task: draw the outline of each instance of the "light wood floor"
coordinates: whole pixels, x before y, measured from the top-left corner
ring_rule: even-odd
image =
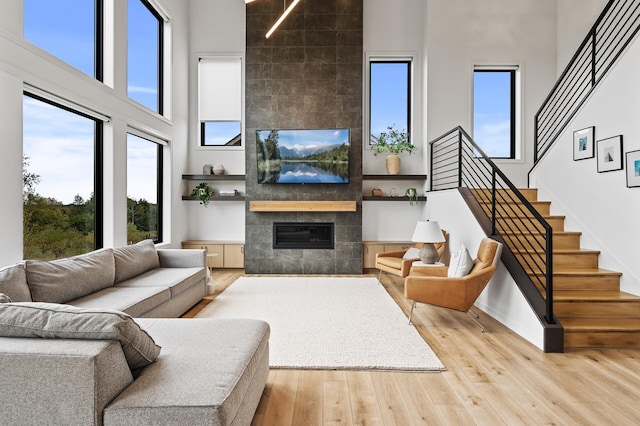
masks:
[[[520,425],[640,425],[640,350],[571,350],[563,354],[545,354],[486,315],[481,315],[480,320],[488,330],[484,334],[465,314],[419,304],[414,313],[414,324],[448,369],[441,373],[420,373],[352,371],[272,370],[252,425],[437,425]],[[408,313],[409,303],[404,299],[402,279],[383,274],[382,284],[404,311]],[[217,284],[216,295],[243,274],[242,270],[214,272],[213,277]],[[192,316],[215,298],[215,294],[206,298],[186,316]]]

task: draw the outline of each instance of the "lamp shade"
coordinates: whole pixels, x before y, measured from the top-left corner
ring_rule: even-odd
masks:
[[[418,221],[415,228],[411,241],[416,242],[430,243],[434,243],[445,242],[445,238],[439,225],[438,221]]]

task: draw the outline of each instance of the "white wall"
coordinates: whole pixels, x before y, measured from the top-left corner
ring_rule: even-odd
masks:
[[[544,350],[544,331],[540,322],[521,293],[515,282],[501,262],[496,272],[488,285],[477,300],[476,305],[484,311],[539,348]],[[449,232],[449,249],[452,253],[463,244],[474,258],[481,240],[485,237],[484,232],[469,209],[457,190],[448,190],[429,194],[429,207],[432,220],[438,220],[441,227]]]
[[[609,0],[557,0],[557,75],[560,75],[571,59]]]
[[[115,57],[116,69],[104,72],[115,82],[114,88],[101,83],[25,41],[22,36],[22,0],[11,0],[3,3],[3,11],[0,18],[0,119],[3,137],[0,153],[3,163],[0,173],[0,195],[2,199],[0,210],[0,228],[3,241],[0,250],[0,265],[9,264],[22,258],[22,99],[23,83],[27,83],[97,111],[111,118],[111,122],[105,126],[105,246],[118,246],[126,243],[126,162],[125,133],[127,123],[142,129],[149,129],[171,142],[171,153],[166,160],[166,223],[164,240],[169,245],[179,244],[186,234],[186,210],[174,191],[181,184],[180,175],[186,166],[187,146],[187,83],[188,79],[186,56],[188,41],[188,16],[181,0],[161,0],[170,15],[172,25],[172,42],[168,68],[172,89],[169,94],[171,102],[168,112],[170,119],[157,116],[126,97],[126,58],[126,22],[119,21],[109,53]],[[114,1],[112,15],[126,17],[126,2]]]
[[[457,0],[429,0],[426,26],[427,38],[428,79],[426,96],[428,104],[427,136],[430,141],[460,124],[472,135],[472,73],[474,64],[495,65],[520,65],[523,79],[522,106],[523,127],[520,136],[523,142],[522,160],[513,161],[501,160],[495,161],[517,186],[527,186],[527,174],[533,163],[533,117],[555,81],[556,73],[556,2],[552,0],[485,0],[481,1]]]
[[[597,158],[573,161],[573,131],[595,125],[595,140],[623,134],[623,153],[640,149],[640,88],[637,71],[640,67],[640,42],[637,38],[569,125],[564,133],[543,158],[531,175],[532,186],[539,187],[539,198],[552,201],[552,213],[567,215],[565,229],[582,231],[581,246],[585,248],[601,250],[599,262],[601,268],[623,272],[621,290],[640,295],[640,265],[638,261],[638,247],[635,240],[640,234],[640,223],[637,218],[640,207],[640,188],[626,188],[626,170],[597,173]]]
[[[190,0],[189,5],[189,35],[190,45],[188,49],[189,73],[189,126],[188,138],[184,141],[189,147],[189,156],[188,165],[179,173],[190,174],[201,174],[203,165],[220,163],[224,165],[227,174],[245,174],[245,149],[213,148],[203,148],[199,146],[197,78],[197,58],[201,56],[214,55],[240,55],[244,57],[245,47],[245,2],[238,0]],[[188,239],[203,239],[245,241],[245,203],[236,201],[211,202],[206,209],[196,201],[182,201],[188,212]],[[236,189],[244,193],[245,187],[244,182],[228,182],[221,184],[209,181],[210,185],[217,191],[221,189],[227,190]],[[198,182],[183,183],[177,190],[181,194],[187,194]]]

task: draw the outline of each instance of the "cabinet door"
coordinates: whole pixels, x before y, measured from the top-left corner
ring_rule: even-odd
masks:
[[[363,268],[370,269],[375,268],[376,253],[384,251],[384,245],[375,243],[363,243]]]
[[[385,252],[394,251],[406,250],[410,248],[415,247],[415,243],[394,243],[390,244],[385,244],[384,246],[384,250]]]
[[[224,268],[244,268],[244,244],[224,244]]]

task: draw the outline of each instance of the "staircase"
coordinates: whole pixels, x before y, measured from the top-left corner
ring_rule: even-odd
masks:
[[[640,297],[619,291],[621,273],[598,268],[599,251],[581,248],[580,243],[580,232],[564,231],[564,216],[550,216],[550,202],[538,200],[536,188],[528,188],[519,190],[553,228],[553,253],[554,313],[564,328],[564,348],[640,348]],[[531,261],[532,257],[528,255],[533,247],[544,245],[538,232],[512,231],[521,228],[512,224],[517,221],[520,226],[523,222],[517,217],[510,216],[507,212],[524,210],[517,207],[499,206],[503,211],[497,214],[496,228],[506,241],[514,242],[512,250],[534,282],[544,282],[538,275],[543,273],[543,265]],[[476,191],[476,196],[486,213],[490,215],[491,207],[486,191]],[[539,285],[539,289],[544,295],[545,289]]]

